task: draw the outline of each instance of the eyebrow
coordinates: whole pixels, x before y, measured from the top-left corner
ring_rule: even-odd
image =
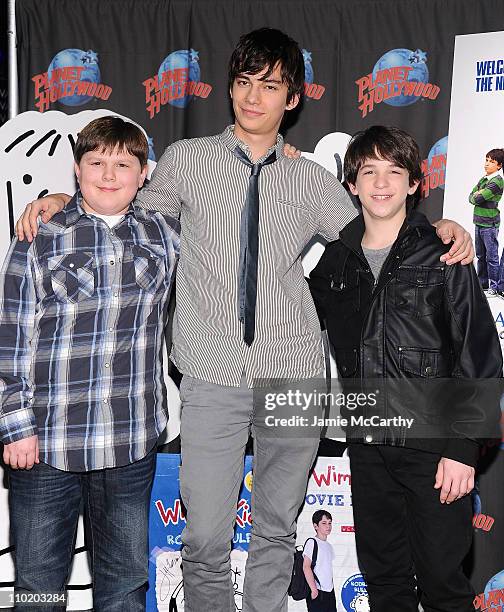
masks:
[[[268,83],[272,83],[281,85],[283,82],[282,80],[274,79],[270,77],[266,78],[257,79],[261,81],[261,82]],[[240,74],[235,78],[240,79],[244,79],[246,80],[251,81],[250,77],[245,74]]]

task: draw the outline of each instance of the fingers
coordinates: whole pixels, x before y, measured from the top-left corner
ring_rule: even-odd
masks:
[[[444,467],[442,462],[439,462],[436,474],[434,488],[437,489],[441,488],[443,481]]]
[[[459,262],[465,265],[471,263],[474,258],[474,250],[472,240],[468,232],[464,230],[465,231],[458,231],[455,235],[453,244],[449,252],[441,256],[439,260],[446,262],[447,265],[452,265]],[[446,241],[446,234],[444,233],[440,237],[445,244],[449,242],[452,238],[450,235]]]
[[[13,469],[31,469],[35,463],[39,463],[39,449],[38,436],[33,436],[8,444],[4,445],[3,459],[6,465],[10,466]]]
[[[453,460],[443,458],[439,461],[434,488],[440,488],[440,502],[449,504],[469,494],[474,487],[474,477],[475,471],[473,467],[461,463]]]

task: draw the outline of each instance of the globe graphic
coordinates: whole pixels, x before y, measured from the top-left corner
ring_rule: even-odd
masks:
[[[442,155],[447,155],[448,137],[446,136],[437,141],[431,148],[428,154],[428,163],[430,168],[432,160],[435,156]],[[439,185],[440,188],[444,190],[445,187],[444,183]]]
[[[398,67],[406,66],[412,68],[409,72],[407,79],[408,81],[428,83],[429,74],[425,59],[426,54],[418,50],[414,52],[408,49],[400,48],[391,50],[384,54],[376,63],[373,69],[373,80],[375,79],[378,72],[382,70]],[[410,105],[418,101],[421,97],[412,95],[408,96],[403,94],[383,101],[385,103],[392,106],[405,106]]]
[[[305,77],[305,83],[309,84],[313,83],[314,76],[313,69],[311,63],[311,54],[312,53],[303,48],[302,52],[304,61]]]
[[[147,137],[148,147],[148,159],[154,162],[157,162],[156,157],[154,149],[154,141],[152,137]]]
[[[486,599],[490,592],[498,590],[504,588],[504,570],[502,570],[492,577],[488,582],[484,590],[485,598]],[[491,612],[500,610],[500,606],[498,603],[497,606],[492,606],[488,608],[488,612]]]
[[[100,70],[98,64],[98,54],[91,50],[85,51],[78,49],[65,49],[56,54],[48,68],[48,80],[50,81],[53,70],[60,68],[73,67],[83,67],[84,69],[80,75],[80,81],[85,81],[98,84],[101,80]],[[74,94],[74,95],[60,98],[59,100],[62,104],[70,106],[79,106],[84,104],[91,100],[93,96],[81,95]]]
[[[474,489],[471,493],[473,509],[473,515],[477,516],[477,515],[481,514],[481,499],[476,489]]]
[[[189,82],[199,83],[200,79],[200,68],[198,62],[198,52],[193,49],[189,50],[179,50],[171,53],[163,60],[159,68],[158,74],[158,78],[161,83],[163,73],[179,69],[188,69]],[[169,104],[176,107],[185,108],[193,96],[188,94],[180,98],[183,83],[175,82],[177,83],[168,83],[163,87],[170,89],[173,99],[169,99]]]

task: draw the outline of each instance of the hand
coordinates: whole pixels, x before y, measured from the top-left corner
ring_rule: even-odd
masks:
[[[311,590],[311,599],[313,600],[317,598],[319,593],[318,589],[316,588],[312,589]]]
[[[17,237],[21,242],[25,238],[30,242],[34,239],[37,234],[38,228],[38,221],[40,213],[42,222],[47,223],[57,212],[61,211],[71,198],[66,194],[52,194],[45,197],[35,200],[28,204],[16,224],[16,233]]]
[[[449,265],[460,262],[463,266],[472,262],[474,258],[474,250],[472,240],[469,233],[460,225],[454,221],[442,219],[435,224],[438,237],[446,244],[453,240],[453,244],[449,252],[441,256],[439,259]]]
[[[475,469],[472,467],[454,460],[442,457],[439,462],[436,476],[434,488],[441,489],[440,494],[440,502],[449,504],[470,493],[474,487],[474,481]]]
[[[301,155],[301,151],[299,150],[294,146],[287,143],[285,143],[283,149],[284,155],[290,159],[298,159]]]
[[[6,465],[8,465],[13,469],[31,469],[35,463],[39,464],[39,448],[38,435],[35,435],[4,445],[3,459]]]

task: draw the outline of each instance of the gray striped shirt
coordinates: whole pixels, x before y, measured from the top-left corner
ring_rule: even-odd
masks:
[[[244,342],[238,307],[240,237],[240,219],[247,192],[250,169],[232,153],[238,144],[250,158],[250,149],[234,135],[233,126],[228,126],[221,135],[180,141],[168,147],[159,161],[149,184],[138,193],[137,200],[139,205],[180,219],[182,228],[180,257],[176,286],[177,304],[174,317],[172,359],[182,373],[213,383],[229,386],[239,386],[242,372],[246,373],[249,387],[259,378],[302,378],[318,376],[323,370],[319,323],[301,264],[301,252],[314,235],[320,234],[328,240],[336,240],[341,229],[358,214],[346,192],[337,179],[321,166],[304,158],[291,160],[283,155],[283,138],[279,135],[276,144],[258,163],[276,149],[278,161],[262,168],[259,181],[260,199],[259,250],[255,340],[249,348]]]

